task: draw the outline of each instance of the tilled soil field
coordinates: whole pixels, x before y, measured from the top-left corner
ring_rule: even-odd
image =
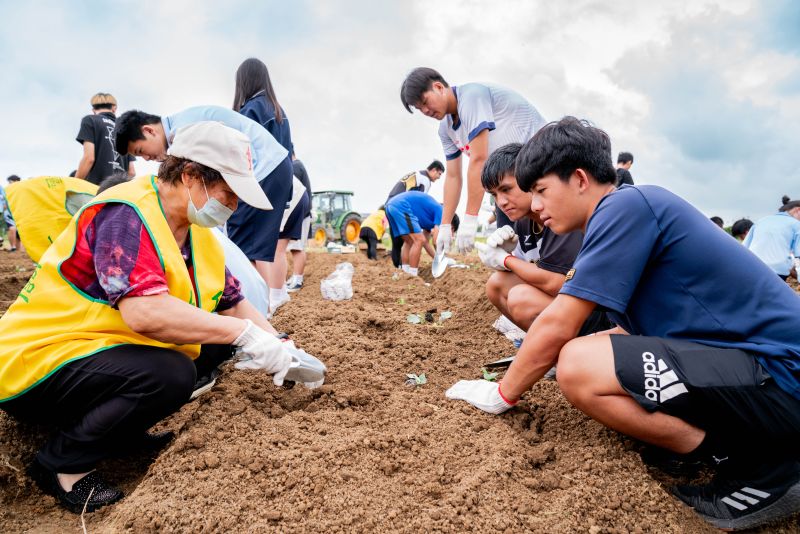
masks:
[[[490,327],[497,315],[482,291],[489,272],[472,259],[470,269],[452,269],[435,282],[423,267],[423,278],[393,277],[389,259],[371,263],[362,255],[311,254],[304,288],[277,314],[274,326],[290,333],[299,345],[329,366],[328,384],[318,390],[275,388],[266,374],[227,368],[212,390],[158,426],[175,431],[178,437],[155,458],[135,457],[109,461],[100,468],[127,492],[124,501],[85,517],[88,532],[551,532],[713,532],[697,516],[667,493],[675,480],[643,466],[635,444],[583,416],[565,401],[554,381],[538,383],[516,408],[501,416],[486,415],[462,402],[447,401],[443,392],[460,378],[480,378],[483,363],[513,353],[513,345]],[[48,430],[20,425],[0,411],[0,532],[81,532],[81,517],[61,510],[52,498],[41,494],[22,473]],[[0,313],[6,309],[30,275],[32,264],[23,254],[0,252]],[[354,299],[338,303],[322,300],[318,284],[342,260],[355,264]],[[453,317],[439,325],[408,323],[407,314],[451,310]],[[772,526],[762,532],[799,532],[800,524],[796,519]],[[405,385],[406,373],[426,373],[427,383],[417,387]]]

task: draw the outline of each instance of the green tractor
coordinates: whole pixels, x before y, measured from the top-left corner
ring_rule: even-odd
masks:
[[[319,191],[312,194],[312,207],[316,214],[316,218],[312,226],[311,236],[317,246],[325,247],[329,241],[341,241],[347,244],[358,244],[362,218],[358,213],[353,211],[351,200],[353,195],[353,191]]]

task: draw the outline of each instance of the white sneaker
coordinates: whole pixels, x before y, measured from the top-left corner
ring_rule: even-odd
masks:
[[[303,281],[299,281],[295,278],[293,278],[288,282],[287,287],[287,291],[290,292],[295,292],[299,290],[303,287]]]
[[[277,309],[291,300],[288,294],[287,294],[285,299],[276,299],[270,300],[269,307],[269,311],[270,315],[274,315],[276,313]]]

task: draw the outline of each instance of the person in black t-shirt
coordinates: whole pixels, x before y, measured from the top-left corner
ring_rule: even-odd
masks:
[[[490,155],[483,168],[481,179],[484,189],[494,197],[498,206],[515,225],[498,228],[487,240],[487,244],[476,244],[481,260],[489,267],[498,270],[490,276],[486,286],[487,296],[499,311],[522,329],[527,331],[535,319],[553,300],[560,290],[582,245],[583,233],[579,231],[558,235],[541,225],[536,214],[531,209],[531,193],[523,192],[517,184],[515,176],[515,159],[522,146],[517,142],[499,148]],[[602,311],[586,320],[581,335],[607,329],[612,327]]]
[[[633,163],[633,155],[629,152],[619,152],[616,171],[617,177],[616,186],[619,187],[622,185],[635,185],[631,174],[629,171]]]
[[[134,157],[126,155],[122,156],[116,151],[114,139],[114,132],[116,117],[117,100],[109,93],[98,93],[92,97],[91,102],[93,113],[83,117],[76,140],[83,145],[83,154],[75,174],[77,178],[85,179],[95,184],[99,184],[103,179],[117,172],[127,172],[130,177],[135,176],[135,170],[133,165]]]

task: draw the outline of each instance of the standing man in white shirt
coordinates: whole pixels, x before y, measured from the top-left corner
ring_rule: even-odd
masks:
[[[460,252],[468,252],[473,248],[477,226],[477,217],[484,193],[481,183],[481,174],[487,158],[496,149],[511,142],[526,143],[545,123],[544,117],[526,99],[514,91],[495,85],[472,83],[451,87],[436,70],[420,66],[409,73],[401,86],[401,100],[407,111],[412,112],[412,107],[430,117],[440,121],[439,134],[447,160],[442,223],[443,228],[451,221],[460,200],[463,181],[461,154],[466,154],[469,159],[467,170],[467,201],[465,215],[458,232],[457,245]],[[450,249],[451,231],[440,231],[437,241],[437,252]],[[502,212],[497,209],[498,227],[510,223]]]

